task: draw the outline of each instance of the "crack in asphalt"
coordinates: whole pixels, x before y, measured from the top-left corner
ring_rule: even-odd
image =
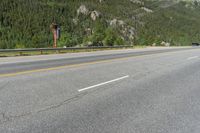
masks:
[[[0,115],[1,116],[2,116],[2,120],[1,117],[0,116],[0,118],[0,125],[4,124],[8,122],[10,122],[16,119],[23,118],[21,117],[26,117],[31,115],[40,113],[48,111],[54,109],[61,107],[63,105],[64,105],[74,102],[78,100],[89,93],[85,92],[83,93],[81,93],[75,96],[65,100],[57,104],[56,104],[49,106],[48,106],[45,108],[40,109],[32,112],[28,112],[23,114],[17,115],[12,115],[14,116],[10,115],[11,116],[7,115],[5,114],[7,113],[0,113]]]

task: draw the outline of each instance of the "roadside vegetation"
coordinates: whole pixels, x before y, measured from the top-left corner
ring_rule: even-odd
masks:
[[[77,0],[5,0],[1,0],[0,5],[0,49],[27,48],[43,48],[52,47],[53,42],[50,27],[51,23],[55,22],[61,26],[61,37],[58,41],[58,47],[101,46],[135,45],[153,45],[157,46],[164,45],[172,45],[176,46],[185,45],[189,45],[193,42],[200,42],[200,9],[199,2],[195,1],[184,1],[178,2],[175,0],[170,1],[148,0],[83,0],[85,1]]]

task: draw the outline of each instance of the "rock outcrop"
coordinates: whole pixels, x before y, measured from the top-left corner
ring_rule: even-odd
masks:
[[[89,15],[89,11],[86,7],[85,5],[81,5],[77,10],[77,15],[79,16],[81,14],[85,15]]]
[[[139,0],[131,0],[129,1],[135,4],[144,5],[144,2]]]
[[[100,17],[101,13],[95,10],[91,11],[84,5],[81,5],[77,10],[77,16],[78,18],[81,14],[86,16],[90,15],[90,18],[94,21],[98,20],[96,19]],[[73,21],[75,24],[77,22],[75,18]]]
[[[153,10],[150,9],[145,7],[141,7],[141,9],[148,13],[153,13]]]
[[[97,11],[95,10],[91,12],[90,15],[90,16],[93,21],[97,21],[95,20],[100,17],[100,13]]]

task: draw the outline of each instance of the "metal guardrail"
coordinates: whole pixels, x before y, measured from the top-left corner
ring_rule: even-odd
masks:
[[[133,46],[115,46],[111,47],[107,46],[109,47],[76,47],[60,48],[35,48],[19,49],[0,49],[0,53],[17,53],[19,52],[21,56],[23,52],[41,52],[41,54],[46,51],[54,51],[60,53],[60,51],[68,51],[72,50],[70,51],[77,50],[93,50],[108,49],[114,49],[129,48],[133,48]]]

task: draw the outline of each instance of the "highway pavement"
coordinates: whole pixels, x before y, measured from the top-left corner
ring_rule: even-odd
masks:
[[[200,48],[196,47],[192,48],[188,47],[186,48],[150,48],[138,50],[124,50],[104,51],[88,53],[68,54],[24,57],[0,58],[0,133],[200,133]]]

